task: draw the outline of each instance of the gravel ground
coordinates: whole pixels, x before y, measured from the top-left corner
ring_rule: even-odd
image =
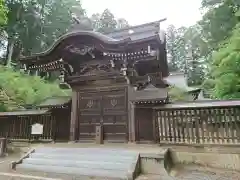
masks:
[[[190,167],[192,168],[186,167],[179,171],[180,170],[176,170],[172,173],[170,174],[174,174],[171,176],[169,175],[164,172],[163,171],[161,175],[142,175],[136,179],[139,180],[240,180],[240,172],[223,170],[220,170],[212,168],[207,168],[196,166],[194,167]]]

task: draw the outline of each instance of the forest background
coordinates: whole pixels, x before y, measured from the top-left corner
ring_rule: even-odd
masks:
[[[117,19],[107,8],[104,12],[94,14],[89,18],[86,13],[88,11],[82,7],[80,0],[59,0],[55,1],[49,0],[0,0],[0,49],[1,55],[0,64],[0,111],[11,111],[21,108],[29,104],[33,105],[38,103],[48,97],[54,96],[69,95],[70,91],[64,91],[58,87],[58,73],[47,74],[49,76],[39,76],[21,71],[18,60],[21,55],[27,56],[37,52],[41,52],[50,47],[57,38],[73,28],[74,22],[76,17],[81,23],[78,28],[80,29],[97,31],[102,33],[106,33],[131,26],[126,19],[121,18]],[[200,21],[190,27],[183,27],[177,28],[171,25],[166,30],[169,67],[172,72],[181,71],[187,73],[188,86],[197,86],[203,88],[206,95],[214,99],[240,99],[240,26],[239,22],[240,18],[240,0],[202,0],[202,8],[205,12]]]

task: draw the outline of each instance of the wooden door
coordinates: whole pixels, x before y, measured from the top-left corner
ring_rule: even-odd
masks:
[[[67,141],[69,140],[70,132],[70,120],[71,118],[70,109],[55,109],[57,110],[52,110],[53,115],[55,116],[54,121],[55,131],[55,135],[56,141]]]
[[[103,125],[104,139],[105,141],[114,142],[126,142],[128,139],[128,129],[127,98],[127,93],[126,88],[119,88],[117,89],[112,89],[103,93],[102,103],[103,119]]]
[[[95,135],[96,125],[103,125],[103,136],[105,141],[114,142],[126,142],[128,138],[128,132],[127,99],[127,93],[125,87],[120,89],[106,89],[90,92],[79,92],[78,118],[79,130],[78,128],[79,136],[79,141],[95,141]]]
[[[95,131],[96,125],[99,125],[101,121],[102,117],[101,102],[102,97],[99,93],[93,92],[80,92],[79,94],[78,92],[78,97],[79,101],[78,106],[78,127],[79,141],[94,141],[95,139]]]
[[[136,116],[138,128],[137,131],[138,131],[137,136],[137,141],[144,143],[149,143],[154,142],[154,127],[152,114],[152,110],[150,107],[149,109],[145,108],[138,108],[134,111],[136,111]]]

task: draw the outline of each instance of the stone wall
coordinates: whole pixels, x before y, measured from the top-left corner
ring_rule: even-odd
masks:
[[[186,148],[177,147],[172,149],[173,153],[174,164],[196,164],[204,166],[212,167],[217,168],[224,168],[232,170],[236,170],[240,171],[240,151],[239,147],[229,148],[231,147],[220,147],[216,148],[212,147],[212,148],[208,147],[196,148],[192,148],[184,147]]]

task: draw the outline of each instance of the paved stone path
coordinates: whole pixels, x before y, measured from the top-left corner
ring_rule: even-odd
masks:
[[[217,173],[213,171],[212,172],[206,171],[201,171],[195,170],[197,171],[187,171],[181,175],[177,177],[173,178],[172,179],[175,180],[208,180],[240,180],[240,173],[232,172],[227,172]],[[169,178],[169,180],[171,179],[172,178]],[[168,178],[165,179],[168,180]]]
[[[162,175],[142,175],[136,179],[139,180],[240,180],[240,172],[223,170],[219,170],[211,168],[207,168],[195,166],[196,167],[187,167],[184,169],[180,171],[174,171],[172,176],[166,174],[165,170],[163,170]],[[7,173],[12,173],[10,172],[9,171],[9,163],[16,158],[8,157],[10,158],[4,158],[3,162],[0,158],[0,179],[3,180],[28,180],[32,179],[37,180],[53,180],[55,179],[47,178],[42,178],[36,177],[34,178],[26,175],[26,177],[24,176],[17,176],[17,175],[13,173],[8,175]],[[62,179],[58,179],[56,180],[60,180]]]
[[[165,170],[163,170],[162,175],[142,175],[136,179],[139,180],[240,180],[240,172],[223,170],[219,170],[211,168],[207,168],[195,166],[196,167],[190,166],[192,167],[185,167],[185,169],[180,171],[174,171],[174,177],[166,174]],[[13,176],[9,174],[9,176],[5,173],[11,173],[9,170],[9,165],[11,161],[18,159],[21,155],[18,155],[14,156],[10,156],[6,158],[0,158],[0,180],[27,180],[34,179],[36,180],[40,178],[33,178],[21,176],[22,177],[13,177]],[[152,151],[149,147],[149,152],[154,151],[154,147]],[[146,148],[144,148],[143,151],[146,151]],[[71,146],[75,146],[77,145],[73,145]],[[44,178],[40,179],[43,180]]]
[[[12,173],[1,173],[0,171],[0,179],[3,180],[63,180],[61,179],[49,178],[36,176],[32,176],[20,174]]]
[[[225,171],[221,171],[213,169],[209,170],[210,169],[200,169],[198,170],[185,170],[174,177],[170,176],[165,173],[164,173],[161,175],[141,175],[141,176],[136,179],[138,180],[240,180],[240,173],[238,172]],[[30,176],[26,175],[27,176],[19,176],[16,174],[8,174],[4,172],[0,172],[0,179],[3,180],[28,180],[32,179],[37,180],[54,180],[56,179],[48,178],[42,178]],[[60,180],[62,179],[58,179],[56,180]]]

